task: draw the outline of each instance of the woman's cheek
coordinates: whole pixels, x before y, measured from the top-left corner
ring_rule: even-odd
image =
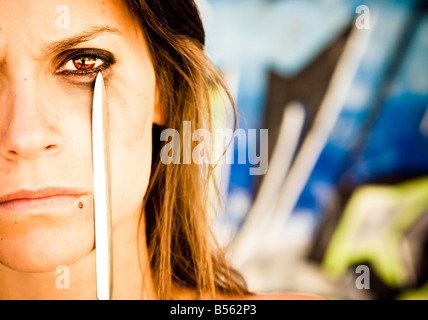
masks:
[[[125,218],[129,218],[129,215],[134,215],[136,219],[140,213],[142,200],[146,191],[150,175],[152,147],[152,124],[154,101],[155,98],[141,92],[132,92],[132,88],[127,88],[117,83],[110,83],[106,82],[106,88],[109,112],[111,167],[112,177],[112,195],[113,217],[113,227],[120,221]]]

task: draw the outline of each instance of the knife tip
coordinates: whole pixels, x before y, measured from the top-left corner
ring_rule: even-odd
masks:
[[[100,71],[97,75],[95,82],[96,83],[102,83],[103,81],[102,72]]]

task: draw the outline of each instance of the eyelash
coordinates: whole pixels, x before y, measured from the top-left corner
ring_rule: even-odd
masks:
[[[57,75],[66,76],[76,76],[81,77],[94,75],[111,67],[115,63],[115,59],[113,55],[107,51],[95,49],[79,49],[75,50],[67,51],[61,54],[58,60],[62,60],[55,72]],[[70,62],[80,58],[89,58],[102,61],[102,64],[100,66],[93,69],[85,70],[60,70]]]

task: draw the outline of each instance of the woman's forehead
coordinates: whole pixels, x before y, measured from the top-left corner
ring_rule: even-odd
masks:
[[[114,30],[126,37],[128,34],[135,33],[135,24],[123,1],[111,0],[93,0],[89,1],[83,0],[63,0],[59,1],[55,0],[0,0],[0,59],[6,46],[28,47],[29,50],[34,50],[34,54],[38,54],[39,49],[46,47],[46,44],[86,33],[87,35],[92,30],[96,30],[101,28]]]

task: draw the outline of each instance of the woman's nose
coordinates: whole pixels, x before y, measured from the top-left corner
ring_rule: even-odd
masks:
[[[0,107],[0,155],[10,160],[27,159],[32,159],[40,157],[47,154],[56,152],[60,146],[62,142],[60,131],[55,122],[56,113],[54,108],[49,105],[47,97],[42,94],[47,91],[42,88],[38,89],[38,85],[34,82],[24,78],[23,80],[10,84],[6,100]]]

